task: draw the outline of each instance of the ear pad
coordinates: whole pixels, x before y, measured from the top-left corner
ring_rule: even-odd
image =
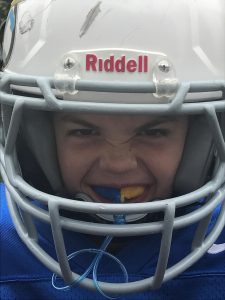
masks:
[[[21,129],[21,135],[18,141],[19,149],[18,155],[21,161],[20,162],[21,167],[24,177],[30,178],[33,184],[38,186],[43,185],[42,190],[45,190],[44,181],[47,185],[49,184],[54,194],[60,194],[62,190],[62,183],[59,169],[58,165],[55,141],[54,131],[52,122],[51,113],[47,112],[40,112],[29,110],[25,110],[23,118],[23,124]],[[46,181],[45,179],[49,179]]]
[[[31,150],[27,143],[24,139],[20,134],[17,140],[16,146],[17,150],[17,155],[22,175],[24,180],[29,184],[37,189],[50,194],[54,194],[53,189],[50,184],[48,179],[47,179],[45,174],[38,163],[37,160]]]
[[[175,178],[174,185],[174,194],[178,196],[191,192],[197,189],[203,185],[211,176],[213,164],[215,159],[214,155],[214,151],[213,136],[206,119],[204,116],[191,116],[189,123],[189,128],[186,139],[183,153],[181,161]]]

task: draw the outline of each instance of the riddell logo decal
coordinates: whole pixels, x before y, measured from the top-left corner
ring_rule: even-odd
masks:
[[[116,60],[114,55],[112,55],[106,59],[99,58],[94,54],[87,54],[86,57],[86,71],[101,72],[128,72],[132,73],[134,72],[147,73],[148,71],[148,56],[144,55],[140,55],[135,59],[127,59],[125,55],[117,59]]]

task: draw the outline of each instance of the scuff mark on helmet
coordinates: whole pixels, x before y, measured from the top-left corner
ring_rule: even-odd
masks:
[[[103,1],[100,1],[91,9],[86,17],[85,21],[81,28],[79,36],[80,36],[80,38],[84,35],[85,35],[88,30],[94,21],[101,11],[100,6],[102,2]]]
[[[21,34],[23,34],[29,31],[31,31],[31,28],[32,30],[34,24],[34,20],[29,12],[27,12],[29,11],[25,12],[21,19],[19,23],[19,30]]]
[[[49,0],[49,3],[41,10],[35,15],[32,17],[30,13],[31,12],[26,11],[22,17],[19,23],[19,30],[21,34],[23,34],[27,32],[32,30],[33,27],[35,22],[35,18],[36,18],[49,8],[52,4],[52,3],[56,1],[57,0]],[[22,0],[18,2],[15,3],[18,3],[22,1]]]

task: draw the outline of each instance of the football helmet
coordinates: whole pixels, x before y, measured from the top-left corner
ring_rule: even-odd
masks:
[[[225,224],[225,153],[224,130],[225,92],[225,37],[224,33],[225,5],[224,0],[100,0],[66,0],[22,0],[13,2],[6,22],[2,50],[2,70],[0,76],[1,126],[1,172],[6,188],[9,209],[19,236],[36,257],[53,272],[61,276],[69,286],[80,276],[70,269],[63,237],[63,229],[91,235],[120,237],[161,234],[158,260],[153,276],[135,282],[117,283],[98,282],[103,293],[122,294],[157,288],[163,283],[182,273],[204,255],[220,234]],[[78,195],[72,199],[65,197],[57,159],[53,128],[50,116],[51,112],[68,112],[148,115],[152,116],[189,115],[191,120],[181,161],[174,182],[172,198],[142,203],[117,203],[107,204],[90,202],[87,195]],[[168,264],[174,232],[192,224],[197,224],[189,252],[172,266]],[[57,255],[57,259],[50,257],[39,244],[37,228],[34,219],[51,225]],[[89,219],[77,220],[72,212],[78,212],[84,215],[113,215],[128,216],[128,222],[120,224]],[[212,229],[208,233],[208,226],[214,211],[219,206],[221,211]],[[159,215],[157,220],[140,218],[135,223],[131,217],[155,213]],[[85,278],[79,285],[91,289],[96,288],[91,278]],[[184,210],[192,205],[194,209]]]

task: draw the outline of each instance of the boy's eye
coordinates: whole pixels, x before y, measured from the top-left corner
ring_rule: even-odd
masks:
[[[79,129],[72,129],[68,131],[68,135],[70,136],[83,137],[94,136],[99,135],[98,131],[96,129],[90,128],[81,128]]]
[[[160,128],[147,128],[143,130],[138,133],[138,136],[145,136],[152,137],[156,138],[165,137],[169,135],[169,131],[168,129]]]

